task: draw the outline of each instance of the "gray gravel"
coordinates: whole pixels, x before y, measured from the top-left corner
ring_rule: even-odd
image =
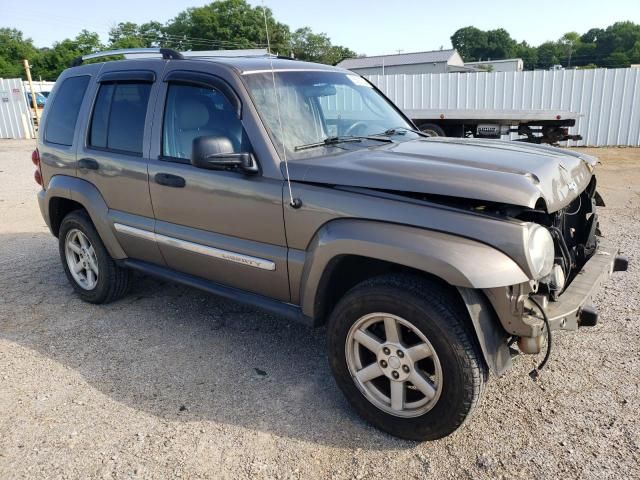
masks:
[[[615,275],[597,301],[602,317],[598,326],[575,333],[559,333],[550,364],[537,385],[526,376],[536,359],[524,356],[506,376],[490,381],[482,404],[463,428],[444,440],[420,444],[398,440],[371,428],[354,414],[334,384],[325,357],[324,331],[316,331],[191,289],[137,276],[129,297],[108,306],[85,305],[74,296],[61,268],[55,239],[49,235],[37,209],[30,157],[33,141],[0,141],[0,478],[171,478],[472,478],[639,478],[640,338],[638,269],[640,225],[640,150],[601,150],[594,153],[610,159],[601,169],[601,190],[611,206],[602,210],[603,229],[633,261],[630,272]]]

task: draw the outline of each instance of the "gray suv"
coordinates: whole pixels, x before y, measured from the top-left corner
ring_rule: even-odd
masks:
[[[44,110],[37,149],[33,154],[41,213],[58,241],[64,272],[82,300],[104,304],[125,295],[132,270],[188,285],[263,308],[311,326],[327,325],[328,358],[337,383],[358,413],[380,429],[402,438],[422,440],[441,438],[459,427],[478,403],[490,373],[502,376],[517,353],[549,355],[553,330],[573,330],[596,323],[598,315],[588,301],[614,270],[625,270],[628,262],[601,238],[595,207],[604,204],[596,188],[596,158],[557,148],[510,142],[425,137],[387,98],[364,78],[339,68],[272,57],[188,57],[168,49],[98,53],[80,59],[60,76]],[[137,54],[136,58],[83,65],[85,59],[124,53]]]

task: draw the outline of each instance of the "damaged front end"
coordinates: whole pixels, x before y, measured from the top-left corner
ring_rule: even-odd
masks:
[[[542,208],[510,212],[515,218],[543,226],[550,232],[553,239],[555,255],[550,273],[537,280],[509,287],[492,289],[485,291],[505,329],[517,340],[519,349],[524,353],[535,354],[540,352],[545,336],[549,337],[547,330],[575,330],[579,327],[596,325],[599,313],[590,305],[593,296],[614,271],[623,271],[627,269],[627,259],[619,256],[617,248],[608,245],[600,232],[596,208],[605,204],[596,190],[596,179],[594,175],[586,189],[566,207],[549,214]]]

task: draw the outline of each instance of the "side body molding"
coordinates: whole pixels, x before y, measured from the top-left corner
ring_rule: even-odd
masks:
[[[511,285],[528,281],[527,276],[513,260],[503,253],[487,245],[458,236],[408,226],[372,221],[348,219],[339,219],[327,223],[317,232],[307,249],[300,287],[300,296],[303,313],[315,319],[317,308],[316,301],[319,287],[326,268],[332,260],[343,255],[356,255],[390,262],[420,270],[436,276],[453,286],[480,289]]]
[[[77,178],[64,175],[56,175],[51,178],[46,190],[41,191],[39,198],[40,208],[47,223],[51,229],[50,210],[50,200],[56,197],[69,199],[80,203],[87,211],[110,255],[115,259],[123,259],[127,257],[116,237],[109,221],[108,208],[103,198],[96,187],[87,181]]]

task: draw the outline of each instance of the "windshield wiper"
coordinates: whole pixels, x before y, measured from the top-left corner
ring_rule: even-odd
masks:
[[[387,138],[381,138],[377,136],[331,136],[333,137],[328,137],[321,141],[297,146],[293,150],[298,151],[324,146],[329,146],[336,145],[341,143],[354,142],[360,142],[364,139],[369,140],[380,141],[388,143],[393,141]]]
[[[407,127],[399,126],[400,127],[394,127],[386,130],[386,131],[376,134],[371,135],[374,136],[384,136],[403,135],[407,132],[412,132],[424,137],[428,137],[428,135],[421,131],[413,129]]]

